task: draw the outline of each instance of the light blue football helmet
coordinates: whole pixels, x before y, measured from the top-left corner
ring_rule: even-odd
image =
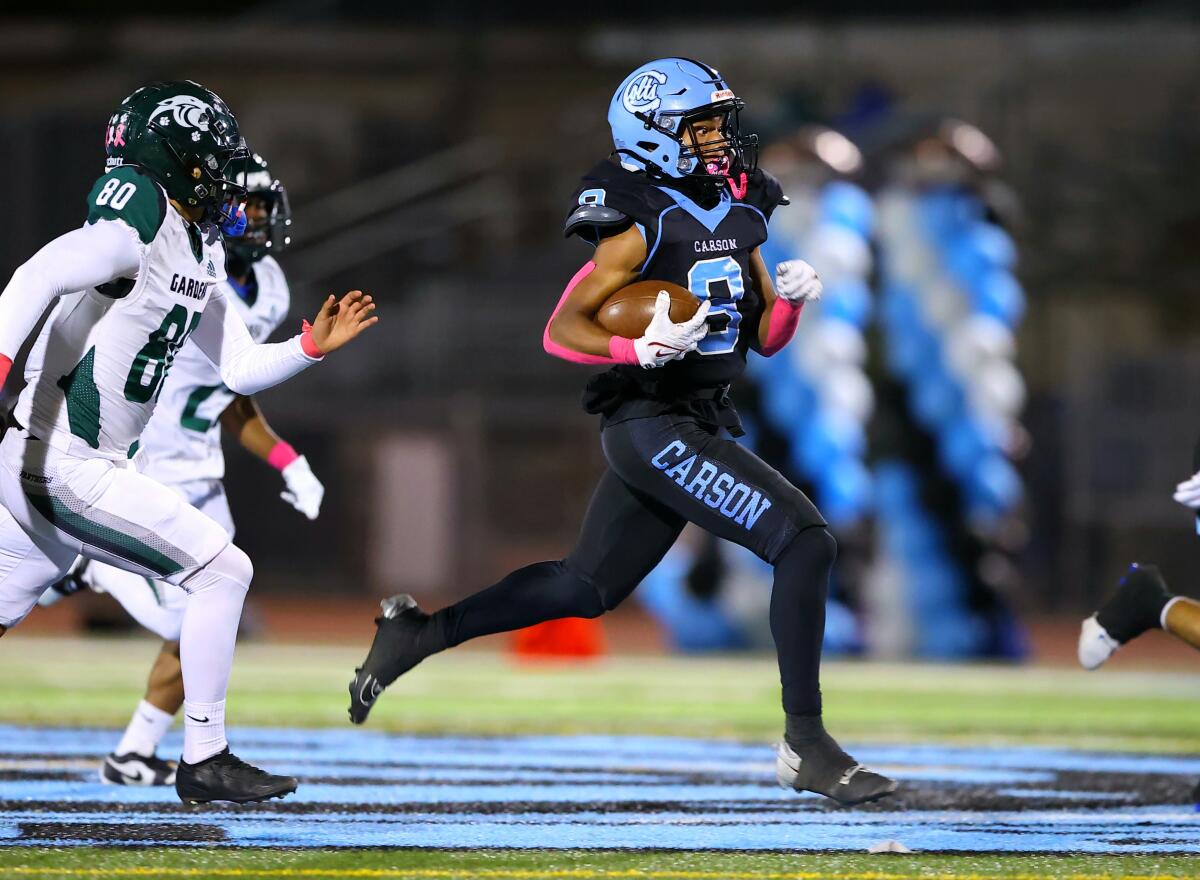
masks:
[[[642,65],[625,78],[611,100],[608,115],[616,152],[623,167],[672,178],[728,176],[753,170],[757,159],[757,135],[740,135],[739,114],[744,104],[732,91],[717,71],[703,63],[682,57],[655,60]],[[691,122],[712,117],[722,118],[722,139],[705,143],[703,152],[682,142]],[[716,161],[712,159],[723,153],[726,159]]]

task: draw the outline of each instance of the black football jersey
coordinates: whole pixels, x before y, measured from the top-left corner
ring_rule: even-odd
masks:
[[[640,279],[667,281],[684,287],[699,298],[711,300],[710,315],[723,313],[729,317],[724,330],[711,330],[698,348],[682,359],[648,371],[635,366],[618,366],[609,372],[621,375],[621,385],[634,395],[641,394],[661,401],[692,396],[701,391],[725,387],[744,372],[747,348],[757,345],[758,326],[764,303],[751,281],[750,258],[753,250],[767,240],[767,224],[773,209],[784,201],[780,185],[771,175],[759,170],[748,176],[745,194],[737,199],[726,186],[715,206],[705,209],[680,191],[607,160],[600,163],[583,178],[568,215],[566,234],[577,234],[591,243],[635,225],[646,241],[647,257],[640,271]]]

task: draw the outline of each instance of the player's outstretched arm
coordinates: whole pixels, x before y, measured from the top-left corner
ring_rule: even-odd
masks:
[[[710,304],[705,300],[692,318],[677,324],[669,318],[670,298],[664,293],[660,294],[653,320],[639,339],[630,339],[614,335],[596,323],[596,315],[610,295],[636,280],[646,259],[645,243],[638,231],[632,227],[622,233],[603,239],[597,247],[593,259],[578,272],[566,289],[544,331],[543,344],[548,353],[572,362],[588,364],[633,364],[648,368],[657,367],[684,356],[695,348],[707,332],[705,322]]]
[[[794,335],[804,303],[811,300],[819,300],[823,287],[814,269],[803,260],[790,260],[777,264],[774,285],[757,247],[751,254],[750,269],[752,280],[765,303],[758,330],[758,350],[765,356],[771,356],[783,348]]]
[[[228,302],[219,286],[213,287],[210,300],[192,337],[200,349],[217,368],[225,385],[236,394],[250,395],[278,384],[318,361],[327,354],[345,345],[379,320],[373,313],[375,306],[370,297],[356,291],[346,294],[340,301],[331,296],[322,307],[313,325],[306,324],[301,334],[283,342],[258,344],[251,338],[241,318]]]
[[[243,447],[281,472],[286,488],[281,494],[282,498],[310,520],[317,519],[324,493],[324,486],[313,473],[305,457],[299,454],[271,428],[253,397],[238,395],[220,416],[222,427],[235,436]]]
[[[141,252],[135,231],[120,221],[99,221],[67,233],[48,243],[15,272],[0,297],[0,386],[4,380],[19,349],[49,305],[59,296],[105,284],[119,278],[137,278]]]

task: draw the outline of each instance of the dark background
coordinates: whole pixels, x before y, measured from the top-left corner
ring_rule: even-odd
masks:
[[[543,355],[542,324],[587,249],[561,237],[561,220],[579,175],[611,148],[605,115],[611,93],[627,72],[648,58],[681,53],[717,66],[749,104],[743,120],[769,143],[808,122],[831,124],[859,143],[871,165],[930,120],[950,116],[973,122],[1000,147],[1029,310],[1019,334],[1018,362],[1030,389],[1024,417],[1033,445],[1020,467],[1026,484],[1019,606],[1028,611],[1084,610],[1132,558],[1155,559],[1185,592],[1196,554],[1190,516],[1170,501],[1171,487],[1190,474],[1190,448],[1200,428],[1197,276],[1200,230],[1200,21],[1183,3],[923,4],[822,3],[724,7],[694,2],[682,17],[631,4],[596,6],[582,22],[565,7],[538,13],[452,2],[431,5],[352,3],[258,3],[162,13],[153,3],[92,12],[89,4],[6,5],[0,21],[0,274],[4,277],[47,240],[82,222],[84,196],[103,169],[103,126],[112,108],[137,85],[158,78],[194,78],[223,95],[249,140],[291,190],[297,246],[281,260],[292,281],[295,324],[328,293],[360,286],[380,299],[383,322],[361,344],[260,399],[274,426],[308,457],[329,491],[320,520],[310,524],[277,499],[278,475],[231,449],[228,483],[241,543],[256,561],[256,590],[335,593],[409,586],[459,594],[516,564],[566,550],[600,465],[594,424],[577,406],[584,372]],[[398,449],[394,470],[380,463]]]

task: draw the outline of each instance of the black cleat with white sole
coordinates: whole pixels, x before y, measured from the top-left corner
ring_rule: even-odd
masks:
[[[842,806],[852,806],[877,800],[893,793],[898,786],[895,781],[863,766],[842,750],[828,734],[824,735],[798,752],[785,740],[777,746],[776,775],[781,787],[799,791],[810,791],[830,798]]]
[[[182,802],[192,805],[219,801],[243,804],[283,797],[296,791],[299,782],[295,777],[270,774],[239,759],[226,747],[223,751],[195,764],[180,761],[176,773],[176,792]]]
[[[381,601],[382,614],[375,619],[377,630],[368,655],[362,666],[356,668],[354,677],[349,686],[350,697],[349,716],[352,723],[361,724],[365,722],[378,696],[401,675],[410,670],[430,655],[444,649],[445,644],[436,637],[430,615],[421,610],[411,595],[401,594]]]
[[[100,768],[99,775],[102,783],[110,785],[145,786],[167,786],[174,785],[176,780],[176,764],[153,755],[145,756],[135,753],[119,755],[113,753],[106,757]]]
[[[1096,669],[1108,660],[1120,647],[1150,629],[1162,627],[1162,611],[1173,597],[1158,568],[1152,564],[1134,563],[1120,581],[1116,590],[1096,613],[1083,622],[1077,647],[1079,663],[1086,669]]]

